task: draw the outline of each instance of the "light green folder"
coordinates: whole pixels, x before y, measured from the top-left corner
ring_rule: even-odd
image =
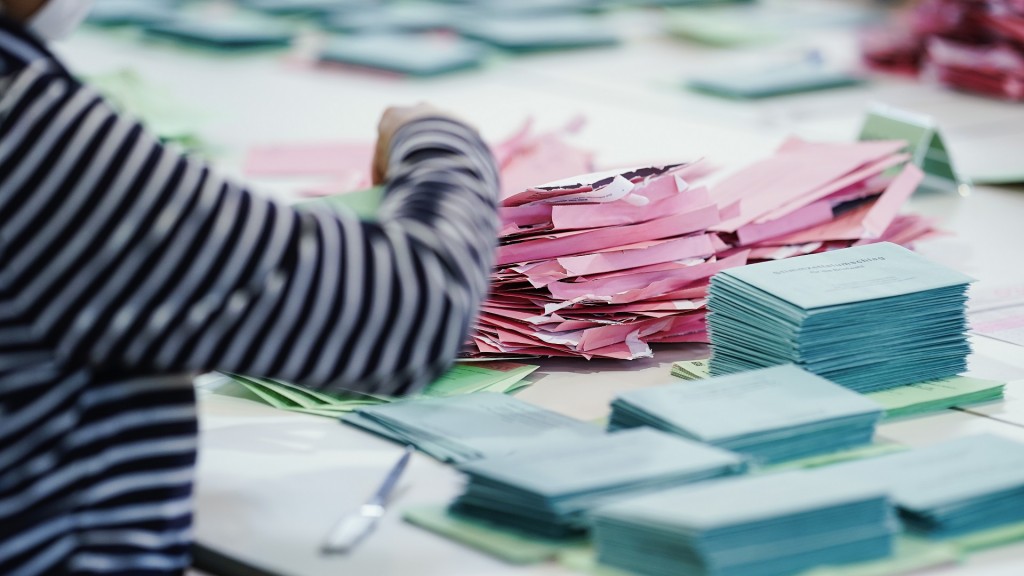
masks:
[[[955,376],[948,378],[928,381],[865,394],[870,398],[885,408],[885,419],[889,420],[931,413],[955,407],[965,406],[1002,399],[1006,383],[963,376]],[[674,362],[671,368],[671,375],[684,380],[698,380],[709,377],[708,360],[697,360]]]
[[[244,397],[262,402],[275,408],[334,418],[363,407],[390,402],[392,397],[354,393],[327,394],[289,383],[276,380],[229,374],[228,376],[237,387],[221,385],[215,389],[216,393]],[[443,397],[482,392],[512,394],[530,385],[525,379],[539,367],[535,366],[504,362],[458,363],[423,390],[419,395],[425,397]]]
[[[933,412],[949,408],[997,400],[1003,397],[1005,383],[982,379],[959,376],[919,383],[867,394],[872,399],[885,407],[887,419],[907,417]]]
[[[403,511],[403,517],[405,521],[447,538],[461,543],[512,564],[532,564],[549,560],[566,551],[588,548],[586,538],[560,539],[550,539],[520,532],[479,519],[474,519],[449,513],[446,505],[429,505],[409,508]]]
[[[945,145],[936,123],[931,117],[913,113],[887,106],[875,106],[869,112],[862,127],[858,140],[904,140],[908,142],[908,150],[914,162],[925,174],[925,178],[919,188],[940,191],[951,191],[966,194],[970,186],[970,182],[955,171],[953,161]]]

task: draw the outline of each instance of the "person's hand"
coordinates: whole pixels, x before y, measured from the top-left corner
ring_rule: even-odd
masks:
[[[427,103],[420,103],[414,106],[402,107],[390,107],[386,109],[381,118],[378,128],[378,137],[372,165],[372,181],[374,185],[380,184],[386,180],[391,145],[394,134],[404,125],[415,120],[428,117],[443,117],[454,118],[454,116]]]

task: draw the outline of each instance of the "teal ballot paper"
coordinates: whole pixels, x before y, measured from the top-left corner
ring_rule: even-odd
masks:
[[[404,444],[412,444],[422,451],[442,461],[459,463],[486,457],[511,454],[532,444],[547,443],[574,437],[599,435],[604,433],[600,427],[553,412],[503,394],[481,393],[460,396],[406,400],[384,405],[364,407],[351,414],[340,416],[343,422]]]
[[[847,72],[829,67],[817,61],[802,60],[766,67],[731,70],[692,77],[685,84],[692,90],[728,98],[743,99],[755,99],[799,93],[854,86],[862,84],[864,80]]]
[[[519,53],[599,47],[615,45],[619,42],[617,35],[611,31],[603,28],[600,23],[591,18],[571,16],[513,17],[479,18],[468,21],[459,26],[458,31],[462,36],[498,47],[504,50]]]
[[[881,489],[819,477],[812,472],[790,472],[716,480],[624,500],[594,512],[594,539],[600,563],[648,574],[706,576],[737,576],[796,573],[821,564],[845,564],[890,556],[897,527],[890,502]]]
[[[963,286],[973,281],[971,277],[932,262],[913,252],[896,244],[884,242],[842,250],[837,250],[795,258],[778,260],[724,270],[721,275],[726,278],[733,278],[804,310],[808,310],[914,294],[933,290]]]
[[[821,468],[817,472],[836,482],[881,488],[891,495],[909,529],[934,538],[950,538],[1002,525],[1024,521],[1024,444],[997,435],[976,435],[898,453]]]
[[[724,270],[712,278],[708,298],[708,327],[712,346],[711,375],[719,375],[790,362],[856,391],[866,393],[955,375],[965,371],[968,348],[965,306],[969,276],[930,261],[893,243],[878,243]]]
[[[785,365],[698,381],[682,382],[623,393],[613,401],[610,429],[649,426],[746,454],[768,462],[799,458],[847,449],[870,443],[883,411],[881,406],[863,396],[792,365]]]
[[[334,39],[322,50],[319,57],[321,61],[346,64],[418,76],[432,76],[480,67],[486,54],[479,44],[457,38],[409,34],[373,34],[360,35]]]
[[[172,21],[155,23],[145,27],[145,32],[148,36],[174,40],[180,42],[214,48],[238,50],[245,49],[282,47],[291,43],[294,33],[288,29],[270,22],[250,20],[231,20],[225,19],[213,20],[194,18],[182,18]]]
[[[639,428],[600,436],[587,436],[526,447],[511,456],[485,458],[459,467],[469,478],[465,491],[452,505],[452,511],[494,523],[549,537],[563,537],[586,531],[586,511],[618,499],[744,471],[747,463],[741,455],[648,428]]]

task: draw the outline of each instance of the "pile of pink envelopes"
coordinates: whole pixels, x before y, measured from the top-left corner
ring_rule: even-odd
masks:
[[[1024,3],[1019,0],[926,0],[918,4],[899,27],[886,32],[876,31],[865,35],[863,45],[865,60],[876,68],[899,71],[920,70],[923,75],[955,88],[1015,101],[1024,100]]]
[[[485,301],[467,351],[474,356],[528,355],[628,359],[651,356],[651,342],[706,342],[705,299],[709,278],[720,270],[753,261],[775,259],[884,240],[905,245],[935,232],[929,222],[919,217],[897,213],[924,176],[903,154],[904,142],[811,143],[790,139],[769,158],[719,178],[702,162],[582,176],[518,191],[506,190],[503,202],[501,240],[489,298]]]

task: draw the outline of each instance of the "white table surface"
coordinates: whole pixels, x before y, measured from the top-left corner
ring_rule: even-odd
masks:
[[[686,72],[758,58],[757,49],[740,52],[699,48],[646,33],[659,22],[656,13],[626,15],[619,23],[630,37],[624,47],[499,61],[482,71],[429,80],[407,80],[352,70],[312,68],[305,59],[306,43],[292,52],[220,57],[86,29],[59,49],[74,70],[91,75],[127,68],[196,111],[202,136],[218,148],[220,169],[239,176],[244,152],[250,145],[347,139],[372,141],[379,113],[388,105],[426,100],[462,114],[493,141],[511,133],[530,115],[543,127],[558,127],[581,113],[589,122],[576,141],[595,151],[598,164],[606,166],[708,157],[723,165],[735,164],[765,155],[790,132],[818,138],[848,139],[854,136],[865,108],[872,100],[923,108],[942,117],[957,136],[949,148],[983,158],[971,136],[979,133],[1020,146],[1024,134],[998,130],[1000,118],[1022,124],[1024,106],[1010,107],[901,80],[884,79],[862,88],[748,104],[719,101],[677,89]],[[376,533],[348,557],[324,558],[316,550],[330,524],[369,495],[401,452],[397,446],[326,419],[282,412],[244,400],[200,393],[201,447],[196,493],[196,536],[204,543],[275,572],[299,575],[423,575],[454,576],[572,574],[555,564],[515,568],[402,522],[396,512],[385,516]],[[1024,189],[978,187],[968,198],[945,193],[915,196],[908,209],[936,217],[952,235],[920,245],[923,254],[974,275],[982,286],[1023,284]],[[707,356],[701,345],[657,347],[655,358],[633,362],[544,360],[521,398],[584,420],[606,416],[610,400],[617,391],[668,382],[671,361]],[[1024,348],[976,336],[971,374],[1010,381],[1004,402],[882,425],[879,436],[916,447],[972,433],[990,432],[1024,440]],[[396,507],[449,501],[461,483],[457,473],[422,455],[414,455],[397,496]],[[1024,574],[1024,544],[973,555],[966,564],[928,571],[934,575]],[[850,37],[834,32],[800,36],[770,50],[778,53],[816,47],[839,60],[855,58]],[[284,184],[267,181],[257,183],[256,190],[285,194]]]

